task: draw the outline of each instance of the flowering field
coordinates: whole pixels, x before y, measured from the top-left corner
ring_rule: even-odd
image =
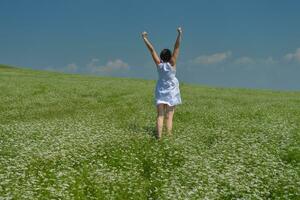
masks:
[[[176,108],[174,119],[173,137],[164,136],[160,142],[154,139],[156,111],[153,102],[153,96],[155,81],[119,78],[110,78],[82,75],[76,75],[11,68],[0,66],[0,199],[169,199],[300,199],[300,92],[282,92],[265,90],[233,89],[215,88],[181,84],[183,104]]]

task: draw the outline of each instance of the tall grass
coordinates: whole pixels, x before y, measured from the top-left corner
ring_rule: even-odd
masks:
[[[55,73],[6,67],[2,65],[0,69],[0,199],[300,199],[300,93],[263,90],[212,88],[181,83],[182,104],[176,108],[174,119],[173,137],[164,136],[160,142],[154,138],[156,113],[153,96],[155,82],[135,79],[113,78]]]

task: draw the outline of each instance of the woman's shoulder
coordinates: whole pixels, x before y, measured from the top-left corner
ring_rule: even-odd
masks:
[[[171,68],[175,70],[176,69],[176,65],[173,65],[169,62],[166,63],[166,64],[171,67]]]
[[[176,69],[176,65],[173,66],[170,62],[166,62],[160,61],[160,63],[156,65],[159,67],[166,66],[166,65],[175,70]]]
[[[157,65],[169,65],[173,67],[176,65],[172,65],[171,62],[169,62],[159,61],[161,62]]]

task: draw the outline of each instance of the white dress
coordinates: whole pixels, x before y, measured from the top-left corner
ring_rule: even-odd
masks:
[[[176,71],[171,65],[169,62],[162,62],[157,65],[158,77],[159,77],[156,85],[155,94],[155,103],[156,105],[161,104],[167,104],[170,106],[174,106],[182,103],[181,101],[181,97],[179,87],[179,82],[177,78],[175,77],[176,73]]]

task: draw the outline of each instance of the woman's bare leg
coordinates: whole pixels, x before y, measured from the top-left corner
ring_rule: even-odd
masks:
[[[172,129],[173,121],[173,117],[175,110],[175,106],[172,106],[166,105],[166,122],[167,120],[166,124],[167,130],[168,135],[172,135]]]
[[[161,104],[157,105],[157,138],[160,139],[162,135],[163,125],[164,118],[165,112],[165,106],[164,104]]]

